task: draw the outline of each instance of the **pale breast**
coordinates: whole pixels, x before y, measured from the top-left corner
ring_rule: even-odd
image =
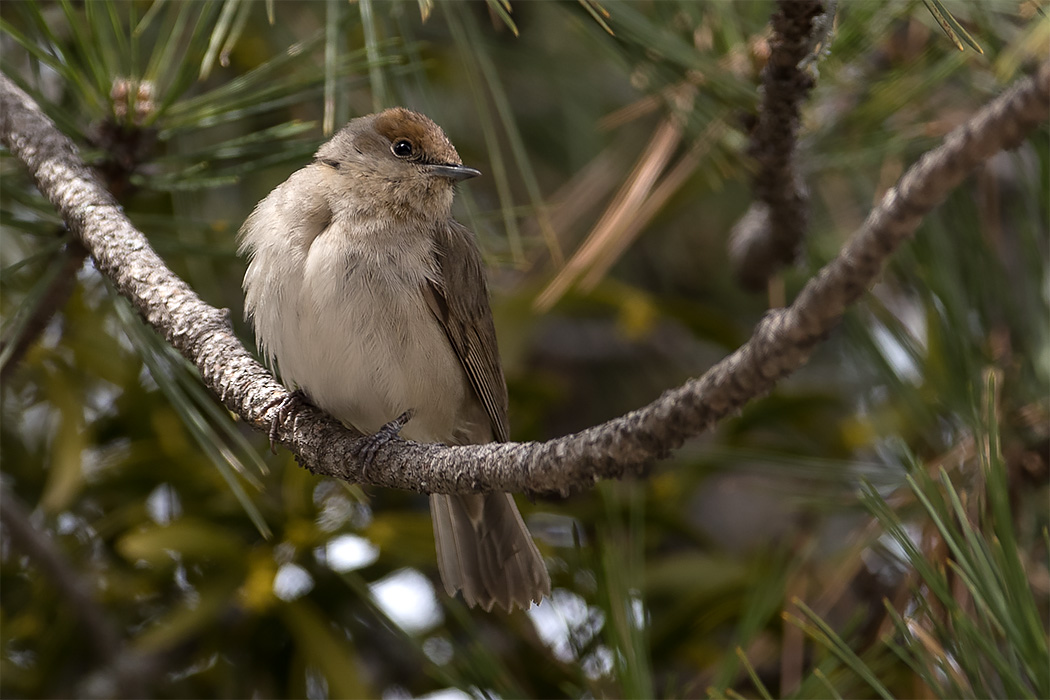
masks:
[[[314,240],[305,259],[295,321],[297,335],[282,342],[276,359],[286,380],[300,386],[319,407],[365,432],[372,432],[410,408],[416,413],[401,435],[419,441],[450,441],[474,399],[465,374],[442,328],[428,308],[419,290],[431,268],[429,244],[401,245],[383,250],[356,251],[353,239],[330,229]]]

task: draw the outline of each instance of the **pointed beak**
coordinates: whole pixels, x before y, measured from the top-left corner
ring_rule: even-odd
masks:
[[[461,165],[431,165],[428,169],[430,174],[441,177],[445,177],[457,182],[479,176],[481,172],[475,169]]]

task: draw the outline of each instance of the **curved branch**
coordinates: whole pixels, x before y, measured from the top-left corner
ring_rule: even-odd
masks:
[[[310,471],[352,481],[425,492],[459,493],[489,491],[565,492],[600,480],[633,474],[752,400],[769,392],[777,381],[805,364],[818,342],[837,324],[847,306],[856,301],[875,280],[887,258],[915,231],[922,217],[943,200],[971,170],[998,151],[1018,145],[1030,130],[1050,116],[1050,66],[1049,62],[989,104],[914,165],[885,197],[839,254],[807,284],[791,307],[773,311],[756,327],[751,340],[700,377],[670,391],[648,406],[583,432],[542,443],[504,443],[451,447],[394,440],[379,449],[366,474],[359,461],[360,436],[311,406],[296,410],[276,431],[277,440],[293,450]],[[262,431],[280,414],[276,400],[287,393],[233,336],[226,313],[207,305],[165,266],[78,157],[74,146],[23,92],[5,78],[0,78],[0,138],[27,166],[38,184],[86,246],[98,267],[169,342],[199,368],[205,382],[231,410]]]

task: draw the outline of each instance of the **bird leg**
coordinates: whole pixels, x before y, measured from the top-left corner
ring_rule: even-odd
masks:
[[[268,402],[263,408],[263,413],[276,406],[278,410],[271,422],[268,434],[271,452],[276,455],[277,430],[294,410],[309,404],[308,396],[300,389],[296,389],[290,393],[286,393]]]
[[[362,476],[366,478],[369,470],[379,449],[384,445],[399,436],[401,430],[414,415],[414,409],[409,409],[393,420],[385,424],[375,433],[365,437],[358,454],[362,461]]]

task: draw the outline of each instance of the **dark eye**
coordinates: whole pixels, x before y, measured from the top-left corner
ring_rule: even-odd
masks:
[[[402,139],[395,142],[392,146],[392,151],[396,156],[404,158],[413,155],[413,146],[408,140]]]
[[[338,161],[325,159],[321,161],[324,165],[331,167],[335,169],[339,169],[340,165]]]

